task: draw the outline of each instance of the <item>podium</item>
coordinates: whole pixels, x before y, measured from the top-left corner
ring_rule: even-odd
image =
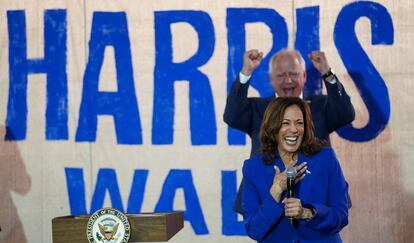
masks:
[[[183,212],[169,212],[167,213],[151,213],[127,214],[128,219],[131,227],[131,234],[129,242],[154,242],[167,241],[174,236],[177,232],[183,228]],[[74,216],[67,216],[57,217],[52,219],[52,227],[53,243],[68,243],[70,242],[89,243],[86,233],[87,226],[90,215],[76,215]]]

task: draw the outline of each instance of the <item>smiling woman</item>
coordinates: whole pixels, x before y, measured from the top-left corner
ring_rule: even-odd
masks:
[[[279,131],[278,138],[279,150],[279,154],[292,154],[296,152],[302,140],[304,132],[304,127],[303,116],[301,111],[298,106],[292,105],[285,110],[285,112],[281,127]]]
[[[261,150],[265,157],[265,163],[274,160],[277,152],[286,164],[297,159],[297,153],[299,149],[303,150],[303,153],[308,156],[312,155],[320,151],[323,145],[319,140],[315,138],[314,131],[314,127],[310,110],[308,105],[301,98],[278,98],[270,103],[265,112],[260,132]]]
[[[337,159],[334,152],[331,148],[326,148],[314,137],[314,128],[309,107],[302,99],[295,97],[279,97],[271,102],[265,112],[260,132],[261,149],[262,153],[245,161],[243,168],[244,184],[242,202],[246,231],[249,236],[259,242],[292,242],[309,240],[313,242],[342,242],[339,233],[348,223],[348,187]],[[295,166],[297,173],[294,179],[297,193],[287,197],[287,180],[286,169]],[[311,188],[318,188],[317,192]]]

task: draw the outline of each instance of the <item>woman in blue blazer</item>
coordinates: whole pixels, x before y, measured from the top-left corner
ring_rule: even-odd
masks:
[[[271,102],[265,112],[260,134],[261,148],[262,153],[244,162],[243,173],[245,184],[243,191],[242,207],[245,213],[244,218],[247,235],[259,242],[342,242],[339,234],[340,230],[348,224],[348,203],[347,199],[348,187],[337,159],[334,152],[331,148],[325,147],[315,139],[311,114],[308,106],[301,98],[285,97],[278,98]],[[285,168],[295,167],[297,172],[296,176],[295,197],[287,198],[287,180]],[[294,219],[289,221],[288,217]]]

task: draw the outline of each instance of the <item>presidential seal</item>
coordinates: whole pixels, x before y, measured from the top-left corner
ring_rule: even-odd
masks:
[[[130,225],[127,216],[115,209],[111,208],[102,208],[104,209],[97,210],[89,219],[87,226],[87,237],[90,243],[128,243],[130,236]]]

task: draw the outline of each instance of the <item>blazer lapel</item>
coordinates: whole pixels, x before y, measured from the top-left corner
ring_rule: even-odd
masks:
[[[270,188],[273,183],[273,181],[275,174],[274,163],[273,163],[270,165],[266,166],[265,171],[266,179],[266,183],[269,187]]]
[[[301,153],[299,153],[298,156],[298,160],[297,164],[301,164],[303,162],[307,162],[308,172],[309,170],[310,174],[309,173],[304,177],[300,183],[300,186],[299,197],[302,201],[306,202],[308,198],[309,194],[312,190],[312,187],[317,174],[316,171],[317,167],[313,165],[315,162],[310,160],[307,158]]]

